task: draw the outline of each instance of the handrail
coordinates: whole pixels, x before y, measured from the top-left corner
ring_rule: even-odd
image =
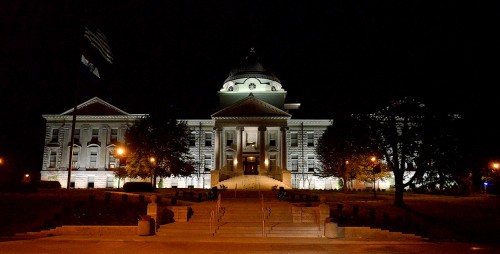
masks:
[[[219,192],[217,201],[216,206],[216,218],[218,222],[219,220],[219,214],[221,207],[220,202],[221,204],[221,195]]]
[[[209,236],[213,236],[212,237],[214,236],[213,224],[212,226],[214,219],[214,210],[211,211],[210,223],[210,227]]]
[[[261,210],[262,226],[262,236],[265,237],[265,221],[264,204],[264,195],[262,195],[261,198]]]

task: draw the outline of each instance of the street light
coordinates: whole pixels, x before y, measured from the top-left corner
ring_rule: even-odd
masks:
[[[125,163],[123,163],[124,165],[126,162],[126,152],[125,148],[121,147],[119,147],[114,151],[116,156],[119,158],[118,165],[117,169],[114,170],[117,170],[118,184],[118,189],[120,189],[120,182],[123,172],[122,173],[123,168],[122,164],[122,160],[124,160]],[[116,174],[116,171],[115,172]]]
[[[489,180],[490,182],[493,177],[492,176],[493,171],[496,171],[500,169],[500,163],[495,161],[494,162],[490,162],[489,166],[485,173],[485,174],[482,178],[484,181],[483,186],[484,184],[484,192],[486,195],[487,191],[487,188],[489,184]]]
[[[155,189],[156,185],[156,178],[155,165],[156,159],[154,157],[150,157],[149,160],[151,164],[152,168],[151,169],[152,173],[151,171],[151,183]]]
[[[375,184],[376,180],[376,176],[374,176],[378,173],[380,173],[380,164],[377,163],[377,158],[376,156],[372,156],[371,158],[370,156],[370,161],[373,163],[371,167],[372,171],[373,183],[373,190],[374,198],[376,198],[376,188]]]

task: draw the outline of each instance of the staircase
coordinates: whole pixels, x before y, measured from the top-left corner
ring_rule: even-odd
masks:
[[[293,223],[292,212],[292,204],[276,199],[276,192],[270,191],[265,192],[249,191],[245,191],[233,192],[228,190],[223,192],[220,201],[220,209],[218,215],[218,220],[215,220],[218,201],[209,201],[195,204],[191,206],[192,214],[188,222],[176,222],[160,226],[157,235],[170,235],[192,237],[196,236],[199,237],[234,238],[255,237],[293,237],[314,238],[323,237],[318,223]],[[211,226],[210,224],[212,213],[213,212],[214,219]]]

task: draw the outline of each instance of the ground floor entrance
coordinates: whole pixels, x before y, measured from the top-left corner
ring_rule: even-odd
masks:
[[[245,157],[243,164],[244,170],[244,175],[258,175],[258,168],[259,162],[258,158],[253,156],[248,156],[250,157]]]

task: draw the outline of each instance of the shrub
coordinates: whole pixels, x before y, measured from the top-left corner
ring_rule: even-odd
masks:
[[[111,198],[111,193],[107,192],[105,192],[104,199],[105,199],[105,203],[109,203],[109,202]]]
[[[40,181],[37,183],[37,187],[40,189],[61,189],[61,185],[59,181]]]
[[[151,183],[147,182],[128,182],[123,185],[123,191],[128,192],[152,192],[153,190]]]

